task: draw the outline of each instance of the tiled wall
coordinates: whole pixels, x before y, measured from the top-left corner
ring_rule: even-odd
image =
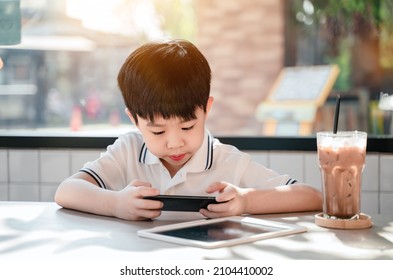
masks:
[[[32,150],[26,149],[0,149],[0,200],[44,201],[53,201],[55,191],[59,183],[66,178],[80,169],[85,162],[97,158],[100,154],[102,150],[79,150],[57,149],[36,149]]]
[[[102,150],[54,149],[0,149],[0,200],[35,201],[53,201],[53,197],[58,184],[64,179],[79,170],[85,162],[97,158]],[[393,212],[393,154],[367,154],[366,165],[363,176],[362,193],[362,211],[369,214]],[[288,173],[299,181],[306,182],[321,190],[321,183],[316,152],[276,152],[256,151],[250,153],[255,160],[280,173]]]

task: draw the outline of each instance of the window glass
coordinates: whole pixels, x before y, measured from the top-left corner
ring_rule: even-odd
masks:
[[[341,95],[341,105],[339,129],[364,130],[371,134],[388,135],[392,133],[392,103],[389,98],[393,93],[393,61],[392,56],[393,0],[361,0],[339,1],[309,0],[275,1],[199,0],[20,0],[22,44],[0,46],[0,55],[3,65],[0,71],[0,131],[13,130],[26,130],[92,133],[121,133],[130,129],[131,125],[124,111],[124,105],[116,80],[119,68],[130,52],[147,41],[168,38],[183,38],[194,42],[207,57],[213,72],[212,91],[215,101],[208,122],[209,129],[216,135],[298,135],[303,136],[312,135],[319,130],[331,130],[336,96]],[[339,73],[322,86],[316,96],[322,96],[317,103],[313,97],[306,102],[297,96],[317,87],[318,78],[323,80],[314,66],[338,66]],[[308,70],[303,74],[295,77],[286,89],[288,100],[273,102],[276,91],[294,70]]]

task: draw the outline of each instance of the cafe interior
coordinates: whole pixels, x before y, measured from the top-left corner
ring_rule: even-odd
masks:
[[[363,131],[367,133],[367,150],[361,188],[361,210],[373,219],[372,236],[369,243],[360,244],[372,234],[364,229],[358,240],[355,234],[334,233],[336,237],[352,249],[343,253],[332,252],[326,246],[320,256],[309,247],[296,256],[297,242],[289,251],[272,242],[266,252],[241,253],[234,248],[229,251],[218,251],[218,255],[198,251],[195,258],[265,258],[269,257],[298,258],[393,259],[393,121],[393,0],[372,0],[325,1],[315,0],[118,0],[6,0],[0,3],[0,207],[16,208],[21,203],[35,203],[36,221],[51,219],[57,214],[69,231],[77,214],[61,209],[53,214],[39,210],[48,207],[51,212],[55,206],[54,195],[60,182],[76,172],[87,162],[95,159],[122,134],[134,129],[124,111],[124,105],[117,83],[117,74],[125,58],[140,45],[149,41],[180,38],[192,41],[208,59],[212,72],[211,94],[215,101],[207,122],[208,130],[223,143],[232,144],[251,155],[253,159],[280,173],[285,173],[322,191],[322,180],[318,161],[316,132],[333,130],[338,97],[340,97],[340,113],[337,123],[339,131]],[[60,248],[56,242],[51,244],[58,254],[84,254],[75,242],[68,247]],[[129,245],[124,249],[104,243],[110,257],[119,249],[122,256],[134,249]],[[17,244],[13,251],[3,246],[0,238],[0,259],[3,252],[18,258]],[[145,251],[154,252],[154,244],[147,244],[137,255],[149,259]],[[90,230],[88,213],[77,224],[83,225],[82,231]],[[115,225],[113,221],[101,218],[120,231],[127,226],[125,222]],[[314,219],[300,216],[300,222],[314,224]],[[14,230],[23,230],[23,225],[14,218]],[[175,258],[172,248],[163,246],[169,257]],[[336,242],[333,247],[340,251],[343,245]],[[127,242],[127,236],[119,234],[120,240]],[[84,240],[82,246],[95,246]],[[96,239],[108,241],[101,236]]]

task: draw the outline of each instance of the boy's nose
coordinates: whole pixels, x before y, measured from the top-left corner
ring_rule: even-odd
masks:
[[[175,149],[180,148],[184,146],[184,142],[182,138],[175,134],[173,135],[171,135],[167,140],[167,148],[170,149]]]

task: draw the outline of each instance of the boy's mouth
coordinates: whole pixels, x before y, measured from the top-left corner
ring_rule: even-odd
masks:
[[[178,154],[180,155],[175,155],[169,156],[170,159],[174,161],[179,161],[183,159],[186,155],[187,154]]]

